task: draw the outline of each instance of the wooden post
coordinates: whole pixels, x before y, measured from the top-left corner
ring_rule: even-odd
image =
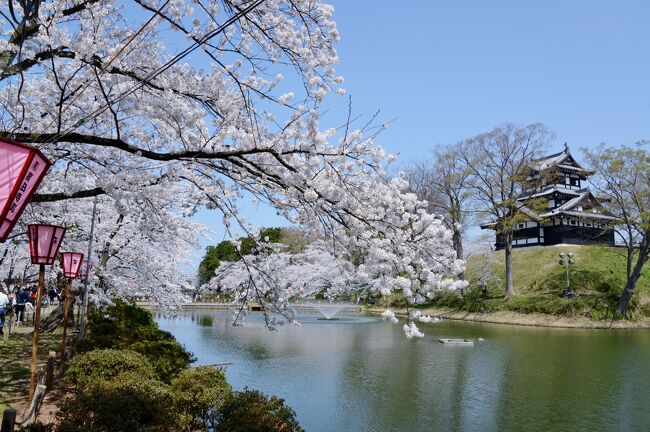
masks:
[[[34,396],[31,401],[30,406],[20,426],[27,426],[35,422],[37,418],[39,409],[46,392],[46,388],[45,385],[40,385],[39,383],[35,390]]]
[[[36,385],[38,386],[40,385],[45,386],[46,376],[46,364],[41,364],[37,366],[37,374]]]
[[[66,286],[65,295],[64,311],[63,328],[63,332],[61,348],[61,362],[60,367],[62,373],[66,354],[66,350],[67,336],[66,336],[69,317],[69,313],[71,298],[71,291],[72,279],[69,278]]]
[[[12,408],[8,408],[4,410],[2,418],[2,423],[0,428],[0,432],[14,432],[17,410]]]
[[[39,270],[39,280],[35,310],[32,351],[31,368],[31,374],[29,392],[30,399],[34,396],[34,392],[36,387],[37,369],[37,363],[38,345],[41,309],[42,298],[45,282],[45,265],[40,263]]]
[[[75,322],[76,323],[75,325],[78,329],[80,325],[80,318],[81,312],[80,314],[81,308],[81,307],[79,303],[77,303],[77,310]]]
[[[48,356],[48,360],[46,366],[46,370],[45,385],[47,390],[51,390],[53,380],[56,358],[56,352],[50,351]]]

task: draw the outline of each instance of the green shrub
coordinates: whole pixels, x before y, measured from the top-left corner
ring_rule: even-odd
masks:
[[[124,348],[139,341],[157,341],[164,340],[173,341],[174,339],[172,335],[159,329],[150,312],[137,306],[120,301],[116,301],[115,305],[103,310],[96,310],[89,316],[88,325],[88,333],[82,344],[77,346],[79,351],[88,351],[93,349],[110,348]]]
[[[246,390],[237,393],[223,406],[218,415],[218,431],[223,432],[304,432],[296,420],[294,411],[284,404],[284,400],[273,396],[269,398],[257,391]]]
[[[294,411],[285,405],[283,400],[276,397],[269,398],[256,391],[246,391],[234,394],[221,369],[209,366],[187,369],[194,357],[168,333],[160,330],[149,312],[130,304],[120,302],[104,311],[96,311],[90,315],[87,338],[77,347],[80,353],[71,361],[66,374],[68,382],[76,386],[71,397],[65,400],[58,415],[59,423],[58,432],[158,432],[211,430],[226,431],[275,431],[298,432],[302,431],[296,420]],[[37,432],[50,430],[51,425],[43,425]]]
[[[224,403],[232,394],[232,389],[221,369],[210,366],[203,366],[191,369],[182,372],[172,381],[171,388],[177,412],[181,413],[182,430],[192,431],[199,430],[214,430],[216,426],[216,418],[218,411]]]
[[[69,382],[83,388],[92,386],[101,382],[110,380],[122,374],[129,372],[139,376],[143,379],[154,379],[157,377],[154,368],[145,356],[137,352],[126,350],[104,349],[102,350],[95,350],[75,357],[70,364],[66,374],[66,376]]]
[[[99,349],[126,349],[138,352],[146,356],[162,380],[167,383],[181,371],[185,369],[195,360],[192,354],[176,341],[170,333],[159,329],[150,312],[139,307],[118,300],[114,305],[103,311],[94,311],[89,317],[87,337],[77,345],[77,352],[87,352]]]
[[[455,292],[444,292],[438,293],[434,299],[425,306],[431,305],[441,307],[447,307],[475,313],[484,313],[496,311],[503,302],[503,297],[499,296],[498,298],[486,297],[481,289],[477,288],[473,288],[465,291],[465,295],[462,296]]]
[[[169,383],[173,377],[177,376],[179,373],[188,368],[191,362],[195,361],[191,353],[185,350],[184,347],[174,340],[160,340],[156,341],[147,341],[134,343],[128,347],[131,350],[139,353],[147,357],[147,358],[153,366],[159,378],[164,382]]]
[[[650,317],[650,302],[642,304],[638,307],[638,311],[641,316]]]
[[[17,432],[53,432],[56,430],[54,424],[52,423],[45,424],[40,422],[41,421],[36,421],[36,422],[26,426],[21,427]]]
[[[109,380],[98,380],[84,387],[78,388],[74,397],[64,403],[59,414],[60,426],[59,432],[165,432],[178,430],[174,420],[178,417],[174,412],[173,400],[168,387],[155,378],[143,376],[137,372],[130,371],[121,373]]]

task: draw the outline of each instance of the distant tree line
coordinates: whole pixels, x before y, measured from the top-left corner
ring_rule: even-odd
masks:
[[[200,287],[214,277],[216,270],[222,262],[232,262],[239,261],[242,256],[249,255],[256,252],[257,248],[260,243],[281,243],[285,245],[290,252],[301,252],[309,242],[308,238],[303,232],[298,229],[289,227],[272,227],[262,229],[256,239],[251,236],[240,237],[234,241],[232,240],[225,240],[214,246],[207,246],[205,254],[198,268],[197,282]],[[234,244],[239,243],[239,248]]]

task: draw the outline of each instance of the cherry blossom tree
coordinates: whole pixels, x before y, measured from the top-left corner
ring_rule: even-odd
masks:
[[[433,298],[438,291],[464,288],[468,283],[455,277],[464,270],[464,262],[457,259],[451,240],[452,234],[441,220],[426,212],[426,202],[418,200],[416,195],[407,191],[408,183],[400,177],[384,183],[367,183],[365,190],[365,205],[368,219],[362,223],[352,223],[333,228],[335,243],[317,242],[310,245],[304,253],[295,254],[264,248],[259,253],[245,256],[239,261],[221,265],[210,285],[235,294],[235,303],[244,304],[253,299],[260,302],[268,324],[273,327],[282,321],[295,321],[295,313],[289,301],[293,298],[311,298],[324,291],[329,299],[345,296],[361,289],[386,296],[399,291],[409,306],[420,304]],[[410,315],[404,332],[410,337],[420,335]],[[360,258],[353,252],[363,250]],[[236,318],[240,317],[241,308]]]
[[[432,159],[414,163],[407,168],[404,175],[409,182],[411,190],[428,203],[428,210],[432,213],[442,216],[445,224],[452,232],[453,245],[458,259],[464,259],[463,237],[466,229],[466,224],[470,219],[475,192],[470,186],[470,173],[460,154],[459,145],[434,148]]]
[[[24,220],[60,221],[76,228],[80,238],[69,237],[67,247],[80,249],[87,238],[92,197],[100,197],[102,213],[98,233],[92,240],[100,292],[135,292],[150,288],[159,293],[174,293],[181,283],[177,266],[200,232],[185,219],[204,205],[217,211],[233,239],[237,229],[254,232],[237,207],[245,196],[268,203],[288,220],[334,240],[339,250],[363,250],[364,263],[354,271],[373,283],[373,289],[386,292],[399,287],[412,302],[422,301],[436,289],[454,285],[454,275],[462,266],[448,246],[449,231],[427,213],[402,180],[387,182],[384,170],[392,158],[373,142],[384,126],[369,124],[355,130],[350,122],[340,129],[320,127],[320,105],[330,93],[344,94],[343,78],[336,75],[338,33],[331,6],[317,0],[139,0],[128,2],[109,0],[27,0],[16,5],[12,0],[1,0],[0,55],[0,136],[35,144],[55,162]],[[255,290],[255,295],[282,308],[280,296],[269,287]]]

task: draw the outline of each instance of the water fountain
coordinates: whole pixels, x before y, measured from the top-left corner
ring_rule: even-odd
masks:
[[[318,303],[314,305],[314,306],[317,311],[323,316],[317,319],[320,320],[325,320],[327,321],[338,320],[338,318],[335,318],[336,313],[343,309],[344,305],[340,304],[332,303]]]

